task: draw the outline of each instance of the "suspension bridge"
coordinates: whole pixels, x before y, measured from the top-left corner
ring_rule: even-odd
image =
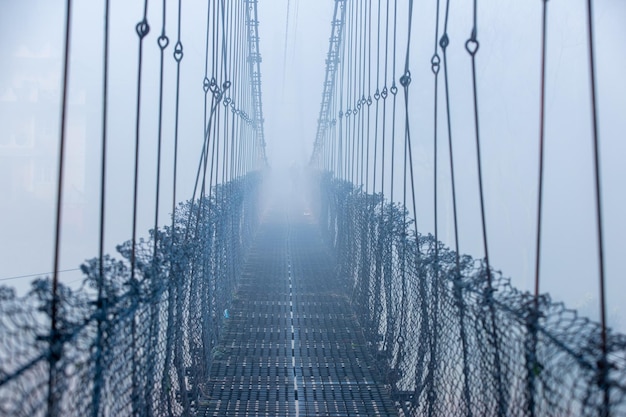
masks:
[[[334,0],[330,24],[321,101],[308,167],[294,167],[277,179],[267,149],[263,100],[260,10],[274,0],[212,0],[192,5],[181,0],[143,1],[134,30],[136,65],[121,84],[132,83],[121,103],[111,97],[121,80],[112,74],[115,2],[102,1],[101,130],[88,141],[99,144],[98,235],[98,253],[81,265],[81,286],[65,285],[60,278],[61,240],[68,155],[72,27],[82,20],[71,0],[66,1],[61,86],[61,108],[52,274],[35,279],[24,296],[7,286],[0,286],[0,416],[626,416],[626,336],[610,329],[607,320],[600,164],[593,1],[587,0],[585,21],[593,172],[596,241],[589,245],[598,256],[599,322],[586,318],[543,293],[541,270],[546,96],[547,30],[551,3],[536,1],[541,22],[538,142],[538,191],[534,292],[517,289],[490,263],[480,122],[499,115],[481,111],[480,41],[478,26],[482,0],[471,1],[469,38],[460,41],[449,36],[450,1],[434,0],[428,10],[433,12],[432,54],[415,50],[415,38],[426,36],[416,22],[421,4],[412,0]],[[468,130],[475,145],[482,254],[470,257],[459,246],[458,162],[455,158],[449,47],[466,53],[470,101]],[[113,220],[107,214],[110,176],[121,156],[111,152],[111,109],[132,102],[132,127],[123,135],[133,142],[132,225],[115,255],[105,253],[105,234]],[[422,120],[415,120],[410,102],[417,99],[413,55],[426,56],[434,102],[428,110],[433,154],[417,156],[416,137],[424,141]],[[202,39],[201,82],[202,100],[189,104],[184,76],[189,53],[186,36]],[[202,133],[196,137],[196,160],[181,159],[179,150],[188,107],[202,107]],[[140,209],[140,197],[146,189],[139,172],[147,142],[154,147],[154,213]],[[431,168],[433,230],[424,230],[417,176]],[[442,244],[439,193],[451,193],[453,246]],[[192,172],[192,194],[183,196],[178,186],[182,172]],[[299,1],[288,1],[286,39],[296,11]],[[145,217],[154,227],[145,233],[138,228]],[[148,82],[147,73],[156,74],[156,83]],[[287,42],[282,57],[287,68]],[[158,59],[145,58],[151,49]]]

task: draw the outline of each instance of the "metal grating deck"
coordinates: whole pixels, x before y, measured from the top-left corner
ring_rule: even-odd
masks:
[[[214,359],[204,399],[200,403],[200,416],[398,416],[397,411],[384,386],[376,382],[376,371],[367,364],[371,362],[365,341],[342,289],[336,280],[331,259],[310,216],[283,211],[273,214],[262,223],[246,263],[246,268],[227,321],[221,343],[213,352]]]

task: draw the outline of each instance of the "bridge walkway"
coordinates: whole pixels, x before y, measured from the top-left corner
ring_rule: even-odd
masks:
[[[362,333],[341,285],[336,279],[332,259],[323,242],[312,215],[301,209],[281,207],[270,212],[263,220],[247,259],[244,273],[230,310],[225,314],[227,323],[219,345],[214,351],[210,378],[199,415],[214,416],[398,416],[396,408],[375,370]]]

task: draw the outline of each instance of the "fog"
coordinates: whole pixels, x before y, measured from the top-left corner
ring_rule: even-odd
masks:
[[[58,153],[64,2],[57,0],[0,0],[0,159],[0,282],[26,291],[34,275],[52,270],[55,191]],[[478,2],[478,95],[491,263],[521,289],[531,290],[534,273],[535,230],[538,169],[541,1],[483,0]],[[542,266],[542,291],[596,319],[598,315],[598,295],[591,127],[585,1],[553,0],[549,1],[546,115],[546,145]],[[261,70],[268,160],[280,189],[292,188],[293,172],[307,166],[315,137],[334,1],[326,0],[259,0]],[[61,270],[75,270],[84,259],[97,256],[102,89],[103,2],[80,0],[74,2],[70,63],[67,170],[65,177]],[[626,4],[621,0],[596,0],[595,7],[597,74],[609,324],[626,332],[626,310],[622,302],[626,287],[620,262],[625,253],[626,220],[622,214],[625,206],[626,154],[626,47]],[[143,1],[112,1],[109,115],[108,130],[109,147],[105,241],[108,253],[131,236],[133,162],[138,49],[135,25],[141,20]],[[463,46],[471,31],[471,4],[451,0],[449,61],[452,127],[456,149],[460,250],[477,258],[483,257],[476,170],[470,60]],[[414,1],[410,67],[412,75],[410,109],[416,183],[418,225],[422,233],[433,233],[433,77],[430,66],[435,28],[435,2]],[[206,1],[183,1],[180,131],[178,200],[190,199],[203,137],[203,90],[206,18]],[[159,51],[156,41],[161,29],[162,2],[150,2],[148,20],[152,28],[144,43],[138,234],[145,237],[154,223]],[[177,2],[167,1],[167,31],[170,38],[165,69],[164,158],[159,219],[166,225],[171,209],[174,88],[175,63],[171,55],[176,34],[175,21]],[[439,218],[440,238],[449,246],[453,245],[452,213],[446,148],[441,141]],[[401,52],[406,45],[406,1],[399,1],[398,47]],[[82,279],[76,270],[60,274],[63,282],[75,285]],[[404,55],[398,52],[396,80],[401,75]],[[398,127],[403,129],[403,114],[398,114]],[[394,174],[403,174],[400,162]],[[445,120],[440,106],[441,130]],[[400,140],[395,155],[402,155]]]

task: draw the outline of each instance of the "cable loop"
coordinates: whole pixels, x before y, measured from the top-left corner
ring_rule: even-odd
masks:
[[[370,106],[371,106],[373,102],[372,99],[371,94],[367,99],[367,105]]]
[[[467,40],[465,44],[465,48],[470,55],[473,56],[476,54],[479,48],[479,42],[473,37],[471,37],[471,38]]]
[[[374,95],[374,98],[377,102],[378,101],[380,97],[380,93],[378,87]]]
[[[347,109],[346,113],[346,117],[348,117],[352,114],[352,110],[351,109]]]
[[[219,89],[217,86],[217,84],[215,78],[212,78],[208,84],[208,90],[210,90],[215,96],[216,91],[220,90]]]
[[[391,94],[393,94],[395,96],[397,94],[398,90],[397,85],[396,87],[395,81],[390,89]]]
[[[340,110],[339,113],[339,118],[342,119],[344,115],[343,111]]]
[[[381,96],[384,99],[386,99],[388,95],[388,92],[387,87],[384,87],[382,91]]]
[[[162,35],[157,38],[157,42],[159,46],[160,49],[163,50],[169,45],[169,39],[166,35]]]
[[[209,90],[210,86],[210,82],[208,78],[206,76],[203,81],[203,89],[206,94]]]

